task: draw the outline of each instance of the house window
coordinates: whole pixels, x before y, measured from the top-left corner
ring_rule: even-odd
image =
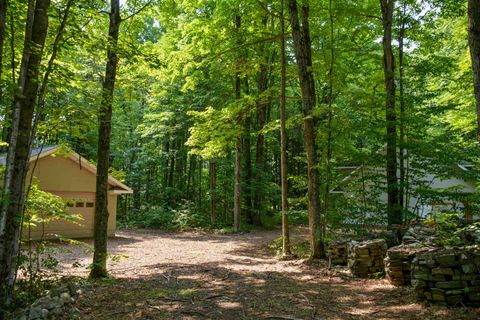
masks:
[[[76,205],[74,206],[79,207],[84,207],[84,202],[76,202]]]
[[[74,207],[74,204],[72,202],[68,202],[66,203],[67,207]]]
[[[94,203],[92,202],[86,202],[86,206],[87,208],[91,208],[94,207]]]

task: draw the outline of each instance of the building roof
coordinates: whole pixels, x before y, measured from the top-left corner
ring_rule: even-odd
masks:
[[[37,160],[53,154],[57,151],[61,154],[77,163],[80,167],[85,169],[95,175],[96,175],[97,171],[96,166],[92,164],[87,160],[77,153],[71,150],[62,148],[60,153],[60,146],[56,145],[34,148],[31,151],[30,160],[28,161],[33,162]],[[109,175],[108,178],[108,182],[112,188],[109,191],[116,194],[129,194],[134,193],[132,189],[126,185]],[[6,165],[6,153],[0,155],[0,165]]]
[[[31,160],[29,161],[32,161],[32,158],[36,157],[41,153],[43,153],[48,152],[52,150],[55,150],[59,147],[57,146],[51,145],[53,146],[49,146],[34,148],[31,151]],[[0,153],[0,165],[6,165],[6,153],[2,153],[1,155]]]

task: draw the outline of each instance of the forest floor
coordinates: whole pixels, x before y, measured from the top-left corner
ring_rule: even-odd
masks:
[[[109,267],[113,278],[92,284],[76,303],[81,319],[267,319],[288,319],[292,320],[309,319],[480,319],[480,310],[462,307],[448,308],[417,303],[411,288],[400,288],[392,286],[385,279],[354,279],[344,267],[336,267],[330,270],[320,263],[310,265],[303,260],[279,261],[268,245],[281,234],[277,231],[254,231],[249,233],[224,235],[201,233],[172,233],[150,230],[119,231],[116,237],[109,241],[109,252],[119,257],[119,261],[112,261]],[[61,268],[63,275],[86,276],[85,266],[90,262],[91,254],[84,251],[81,246],[59,245],[63,250],[56,257],[63,263]],[[295,240],[302,231],[297,230]]]

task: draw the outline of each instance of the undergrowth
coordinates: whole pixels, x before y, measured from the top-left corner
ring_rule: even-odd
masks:
[[[170,231],[212,231],[224,233],[232,232],[232,222],[233,218],[231,213],[226,213],[221,212],[217,213],[214,224],[211,222],[210,211],[200,208],[196,208],[194,204],[190,202],[184,202],[176,208],[171,208],[167,206],[162,206],[146,207],[128,214],[124,215],[119,214],[118,219],[119,226],[124,229],[141,228],[148,228],[165,230]],[[271,230],[278,228],[281,224],[281,212],[270,210],[262,213],[260,218],[263,229]],[[290,225],[299,225],[308,223],[308,218],[306,210],[292,210],[288,212]],[[246,215],[243,215],[240,227],[243,232],[252,230],[252,226],[248,224]]]

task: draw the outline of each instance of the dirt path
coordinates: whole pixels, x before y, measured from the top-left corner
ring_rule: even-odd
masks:
[[[279,235],[278,231],[258,231],[246,234],[224,235],[185,233],[170,233],[143,230],[119,232],[117,238],[111,240],[109,250],[112,254],[129,256],[109,266],[115,279],[93,285],[76,304],[80,311],[80,319],[288,319],[292,320],[309,319],[480,319],[480,310],[460,308],[429,307],[416,303],[411,289],[393,287],[384,280],[362,280],[350,278],[346,269],[329,270],[320,265],[308,265],[299,261],[278,261],[266,246]],[[90,261],[90,254],[84,253],[80,247],[61,246],[72,251],[74,255],[62,253],[59,257],[63,264],[63,271],[67,274],[86,275],[85,267]],[[72,267],[72,262],[76,262],[77,267]]]

